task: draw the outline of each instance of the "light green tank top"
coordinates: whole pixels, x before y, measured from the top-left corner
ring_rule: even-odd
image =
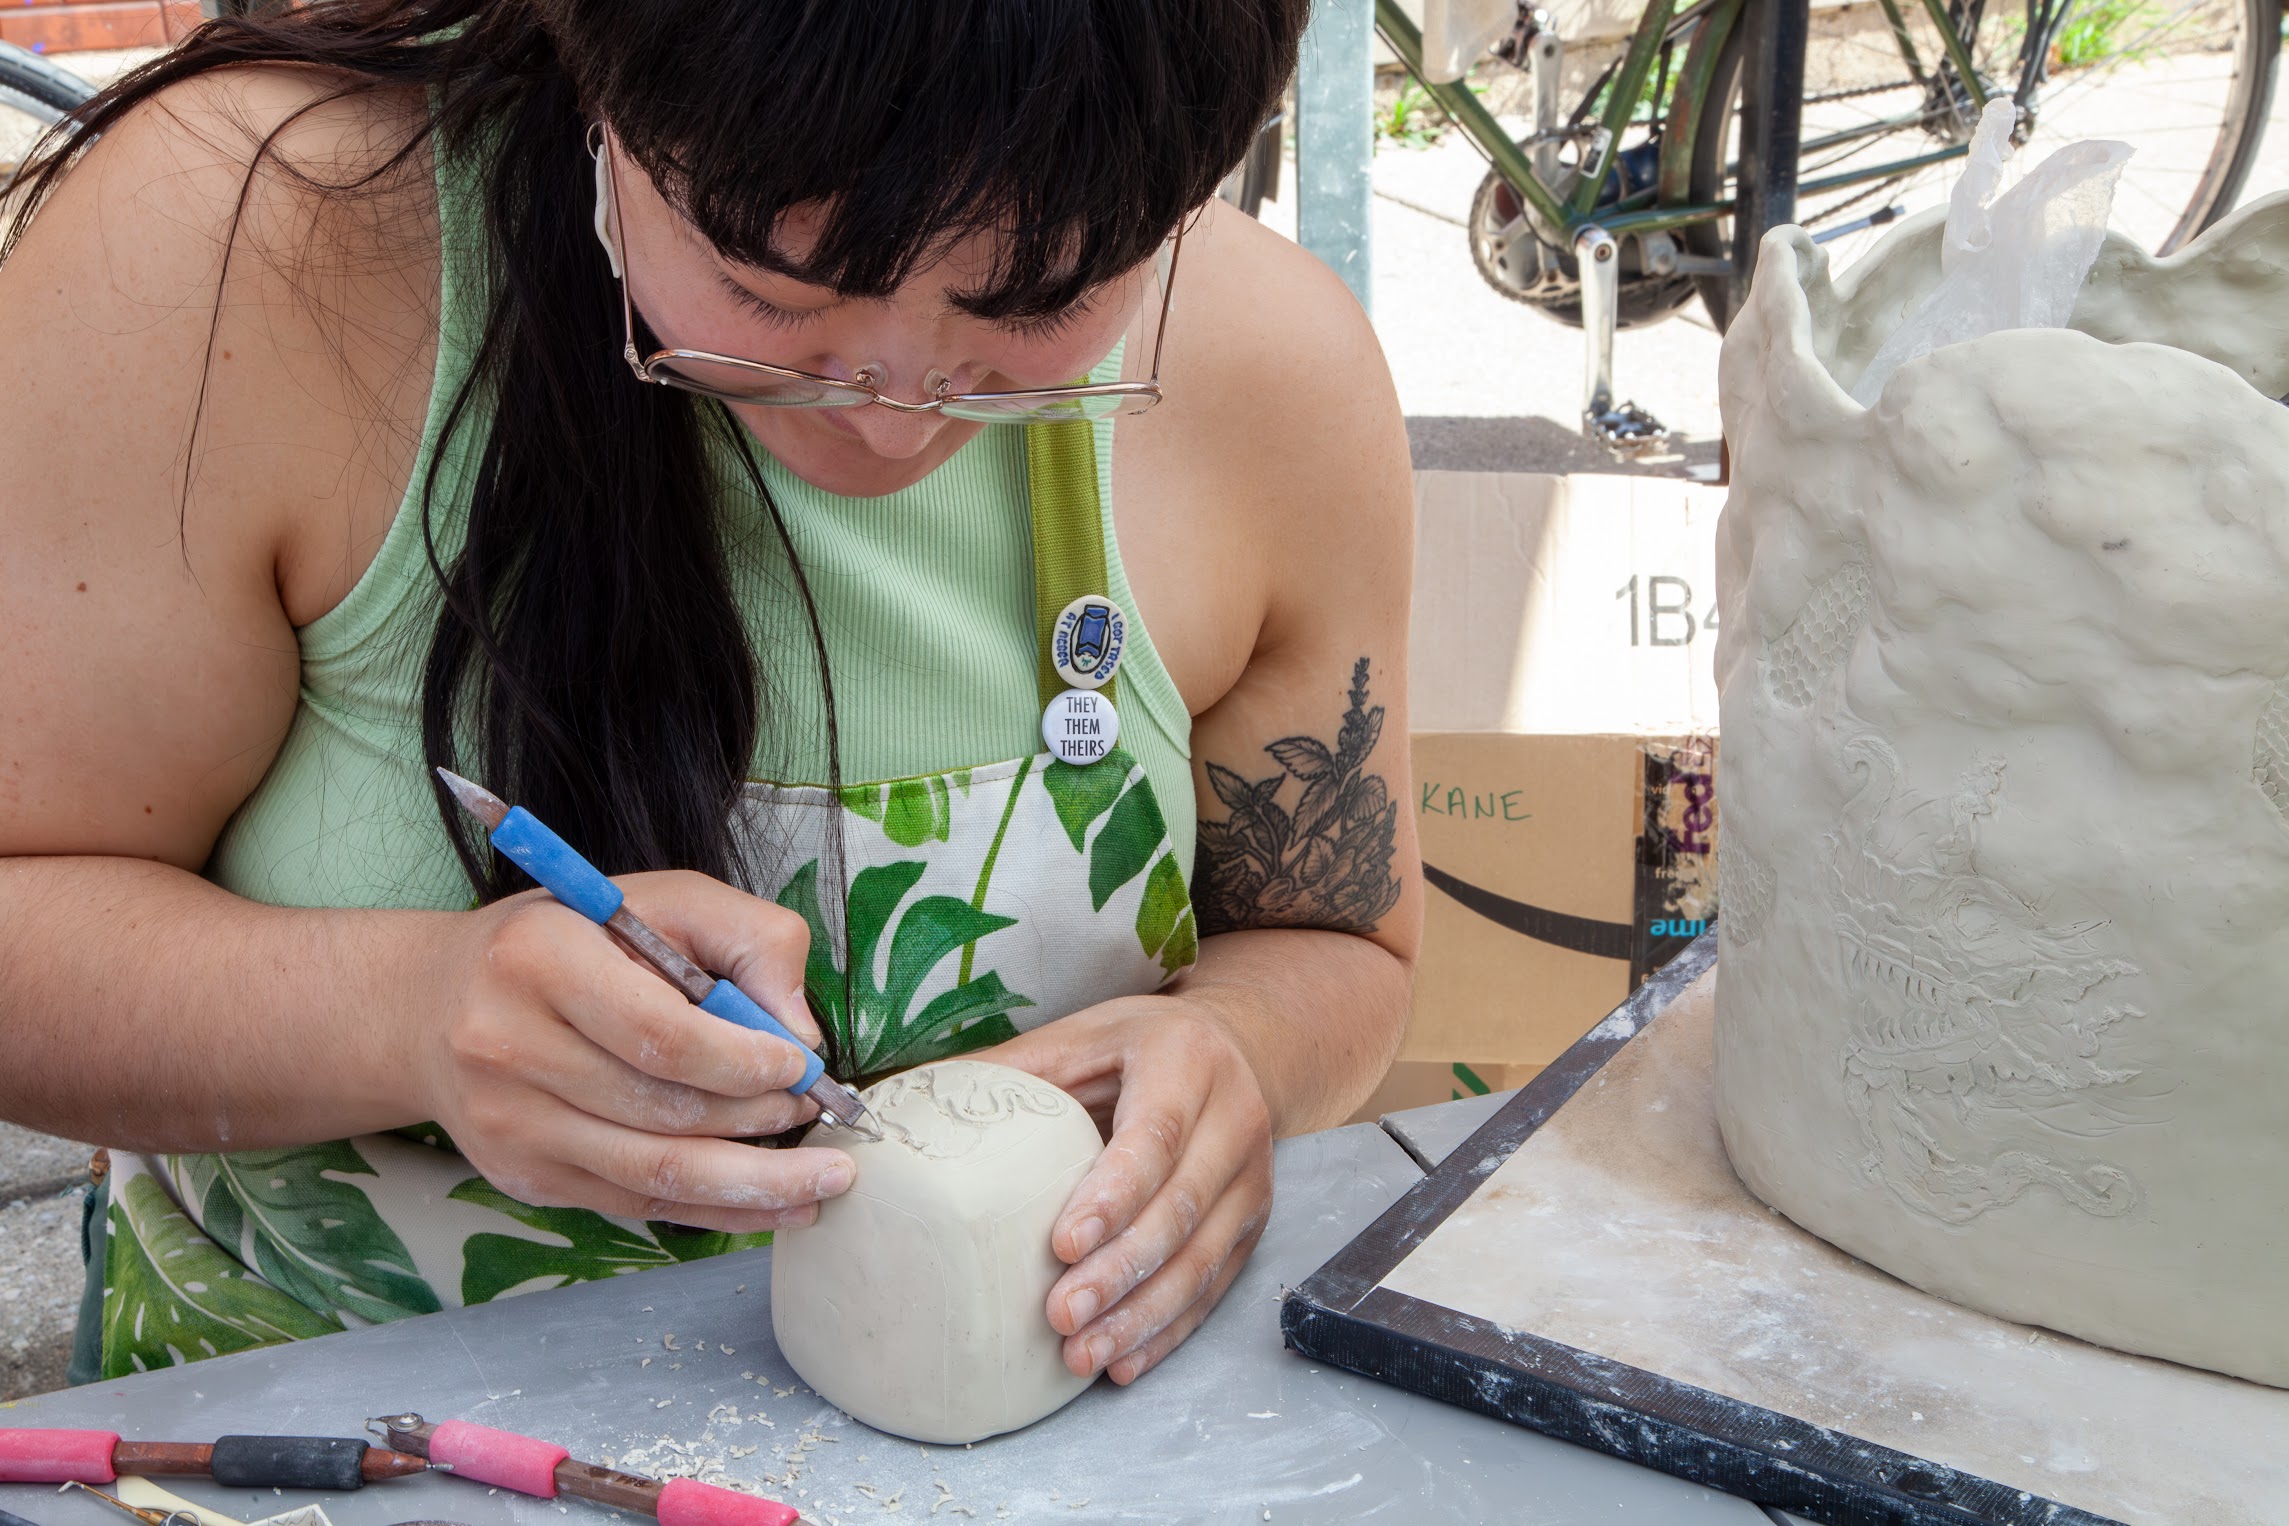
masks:
[[[298,631],[302,686],[289,733],[269,773],[228,824],[205,871],[216,884],[254,900],[286,906],[459,908],[472,892],[439,821],[421,758],[420,681],[440,605],[424,547],[419,486],[441,454],[435,521],[444,558],[457,551],[485,423],[481,413],[440,446],[444,415],[473,358],[485,297],[474,165],[441,150],[437,175],[442,243],[442,325],[428,416],[406,497],[374,562],[339,605]],[[842,498],[808,485],[760,449],[756,452],[812,587],[831,665],[845,781],[902,780],[1014,758],[1040,749],[1035,598],[1023,428],[990,426],[919,484],[877,499]],[[734,461],[721,469],[733,585],[763,669],[767,706],[750,778],[817,784],[829,778],[824,710],[811,635],[768,518]],[[1179,867],[1189,881],[1195,841],[1189,713],[1138,619],[1120,668],[1122,743],[1155,788]],[[1134,614],[1111,515],[1111,420],[1094,425],[1106,588],[1101,590]],[[1092,379],[1117,380],[1122,356],[1116,349]]]
[[[876,500],[838,499],[763,461],[814,592],[834,681],[846,784],[839,794],[816,782],[830,777],[814,649],[776,534],[732,462],[724,463],[728,564],[768,684],[769,710],[730,828],[753,887],[803,915],[812,930],[807,986],[823,1026],[838,1038],[841,1077],[856,1080],[987,1047],[1093,1003],[1156,990],[1194,963],[1199,935],[1187,892],[1195,835],[1188,715],[1134,612],[1109,520],[1109,426],[987,429],[922,484]],[[105,1222],[100,1368],[108,1376],[734,1251],[763,1241],[519,1203],[484,1180],[441,1134],[408,1130],[291,1148],[209,1155],[114,1154]],[[438,607],[416,499],[404,503],[373,565],[339,606],[301,631],[301,698],[281,755],[223,835],[207,871],[222,886],[259,901],[301,906],[461,908],[471,898],[424,779],[417,696]],[[448,561],[459,547],[477,435],[439,446],[439,421],[467,365],[482,304],[470,167],[440,159],[444,318],[430,416],[413,481],[439,463],[439,549]],[[1060,764],[1043,751],[1041,706],[1063,686],[1041,646],[1070,601],[1104,596],[1132,613],[1114,679],[1100,691],[1120,723],[1117,744],[1095,763]]]

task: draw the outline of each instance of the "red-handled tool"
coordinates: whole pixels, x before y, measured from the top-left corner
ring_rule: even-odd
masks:
[[[466,1479],[543,1498],[564,1494],[655,1517],[664,1526],[799,1526],[799,1511],[784,1503],[689,1479],[655,1480],[572,1459],[566,1449],[547,1442],[464,1421],[429,1422],[411,1413],[373,1419],[367,1425],[393,1449],[427,1458],[431,1465]]]
[[[121,1475],[204,1475],[228,1486],[352,1490],[369,1483],[421,1473],[429,1466],[423,1457],[380,1449],[359,1438],[233,1435],[207,1444],[132,1441],[108,1431],[0,1427],[0,1483],[110,1483]]]

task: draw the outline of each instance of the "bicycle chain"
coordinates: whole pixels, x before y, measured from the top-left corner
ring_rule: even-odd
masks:
[[[1802,99],[1805,105],[1814,105],[1854,99],[1903,89],[1918,88],[1915,81],[1911,79],[1889,83],[1865,86],[1806,96]]]

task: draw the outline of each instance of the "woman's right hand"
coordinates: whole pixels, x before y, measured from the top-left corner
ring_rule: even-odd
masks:
[[[774,1134],[816,1116],[816,1105],[785,1090],[801,1076],[806,1059],[792,1044],[707,1014],[588,920],[538,890],[466,914],[468,937],[447,975],[452,987],[420,1047],[414,1078],[418,1101],[486,1179],[519,1201],[743,1233],[809,1224],[820,1200],[848,1189],[856,1168],[845,1153],[830,1148],[763,1149],[735,1140]],[[801,916],[704,875],[674,870],[618,877],[628,908],[704,967],[726,977],[815,1047],[819,1036],[802,991],[809,931]]]

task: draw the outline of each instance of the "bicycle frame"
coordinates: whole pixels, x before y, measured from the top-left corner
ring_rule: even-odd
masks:
[[[1745,0],[1701,0],[1680,14],[1675,0],[1652,0],[1632,36],[1604,108],[1590,160],[1568,196],[1562,198],[1537,175],[1527,152],[1506,133],[1462,80],[1434,83],[1423,78],[1421,33],[1396,0],[1376,0],[1376,26],[1386,45],[1474,144],[1563,248],[1592,226],[1619,238],[1665,232],[1727,216],[1735,209],[1730,199],[1697,204],[1684,201],[1690,179],[1695,128],[1712,80],[1680,73],[1662,139],[1657,182],[1650,206],[1624,203],[1601,209],[1595,205],[1624,133],[1644,101],[1647,82],[1660,47],[1694,24],[1719,28],[1719,40],[1741,21]],[[1801,182],[1798,194],[1818,194],[1906,175],[1967,154],[1967,143]],[[1943,39],[1948,58],[1976,113],[1988,96],[1944,0],[1919,0]],[[1890,28],[1915,81],[1928,79],[1895,0],[1882,0]],[[2060,4],[2028,40],[2039,59],[2064,21],[2071,4]],[[1840,135],[1803,145],[1807,151],[1842,141]],[[1871,134],[1905,122],[1858,129]],[[1702,55],[1713,64],[1716,48]]]

